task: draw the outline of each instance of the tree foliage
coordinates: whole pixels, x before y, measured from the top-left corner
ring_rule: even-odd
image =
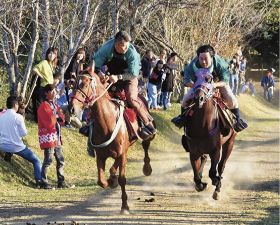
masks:
[[[186,61],[192,58],[197,47],[202,44],[208,43],[214,46],[217,52],[229,58],[236,50],[239,45],[243,46],[250,43],[258,37],[262,37],[266,40],[272,40],[273,31],[277,33],[276,24],[279,19],[276,10],[277,0],[169,0],[113,0],[109,1],[95,0],[63,0],[59,1],[49,0],[2,0],[0,14],[0,58],[7,71],[11,91],[20,93],[25,97],[30,79],[32,65],[35,61],[43,58],[48,47],[54,46],[59,48],[59,66],[63,74],[77,48],[81,46],[86,48],[89,56],[103,43],[115,34],[118,29],[125,29],[129,31],[137,48],[141,54],[147,49],[152,49],[157,55],[162,48],[166,48],[169,52],[174,51],[179,54],[179,62],[182,66]]]

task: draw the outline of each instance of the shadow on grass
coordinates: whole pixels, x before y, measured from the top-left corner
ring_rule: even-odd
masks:
[[[242,151],[246,149],[248,147],[252,147],[261,146],[266,147],[264,146],[269,146],[273,145],[278,146],[279,144],[279,138],[273,138],[275,139],[265,140],[267,141],[259,140],[235,140],[235,145],[237,146],[239,146],[237,145],[242,146]],[[278,152],[277,150],[276,153]],[[269,152],[271,152],[270,150]]]
[[[280,224],[279,215],[279,206],[271,206],[273,207],[269,207],[264,210],[268,213],[268,216],[266,218],[262,219],[259,221],[255,221],[251,223],[248,223],[248,225],[275,225]]]
[[[234,187],[240,190],[249,190],[257,192],[261,192],[266,191],[274,193],[278,193],[279,195],[279,181],[277,180],[268,180],[270,181],[254,182],[250,181],[250,183],[247,183],[247,184],[243,182],[242,184],[238,184],[238,186]]]

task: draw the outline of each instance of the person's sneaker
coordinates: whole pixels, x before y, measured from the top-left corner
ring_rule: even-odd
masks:
[[[65,128],[71,129],[75,129],[71,124],[67,124],[66,123]]]
[[[35,189],[41,189],[42,187],[42,181],[38,180],[39,181],[36,181],[35,185]]]
[[[54,187],[47,183],[41,183],[41,188],[44,189],[51,190],[55,190],[55,187]]]
[[[73,188],[76,186],[72,184],[67,184],[64,182],[59,183],[61,182],[59,182],[57,186],[57,188],[63,189],[66,188]]]
[[[145,128],[147,128],[149,132],[153,135],[154,133],[155,135],[157,131],[151,123],[147,124],[149,125],[145,125]]]
[[[13,153],[6,152],[4,156],[4,160],[7,162],[11,162],[11,158],[12,160]]]

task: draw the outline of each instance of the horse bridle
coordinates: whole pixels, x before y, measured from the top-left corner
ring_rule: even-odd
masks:
[[[198,93],[196,92],[199,91],[199,90],[203,92],[205,96],[203,99],[203,102],[199,103],[202,105],[209,99],[214,95],[214,88],[209,89],[206,86],[202,84],[198,86],[197,86],[194,91],[194,93]],[[207,91],[204,89],[208,89],[209,90]],[[200,102],[200,99],[199,100]]]
[[[93,93],[92,95],[88,95],[78,86],[79,87],[75,90],[81,93],[84,96],[85,100],[78,99],[77,97],[72,97],[82,103],[86,103],[91,106],[101,98],[109,89],[113,83],[110,83],[101,94],[98,94],[96,90],[96,84],[97,86],[96,77],[94,76],[88,78],[91,80],[89,87],[90,88],[92,89]],[[78,76],[82,76],[84,75],[80,75]]]

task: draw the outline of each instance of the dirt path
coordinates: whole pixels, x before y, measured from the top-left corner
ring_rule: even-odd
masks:
[[[278,193],[279,185],[279,123],[272,127],[258,128],[259,120],[251,120],[250,127],[257,127],[253,136],[248,134],[244,140],[240,137],[237,141],[233,152],[226,166],[223,182],[221,200],[216,201],[211,198],[214,188],[207,176],[210,163],[207,162],[204,172],[204,180],[208,182],[208,189],[202,193],[197,193],[194,189],[192,181],[192,171],[188,156],[181,147],[170,149],[153,145],[151,151],[153,174],[149,177],[128,177],[127,191],[129,200],[128,201],[131,211],[130,215],[119,215],[121,202],[120,197],[120,188],[112,190],[102,190],[94,196],[86,201],[77,203],[69,201],[67,206],[44,209],[42,205],[27,207],[2,206],[0,210],[3,224],[26,224],[27,222],[37,224],[58,223],[73,224],[71,220],[81,224],[166,224],[170,225],[183,224],[279,224],[279,197]],[[178,142],[178,136],[173,141]],[[139,162],[139,169],[143,164]]]

